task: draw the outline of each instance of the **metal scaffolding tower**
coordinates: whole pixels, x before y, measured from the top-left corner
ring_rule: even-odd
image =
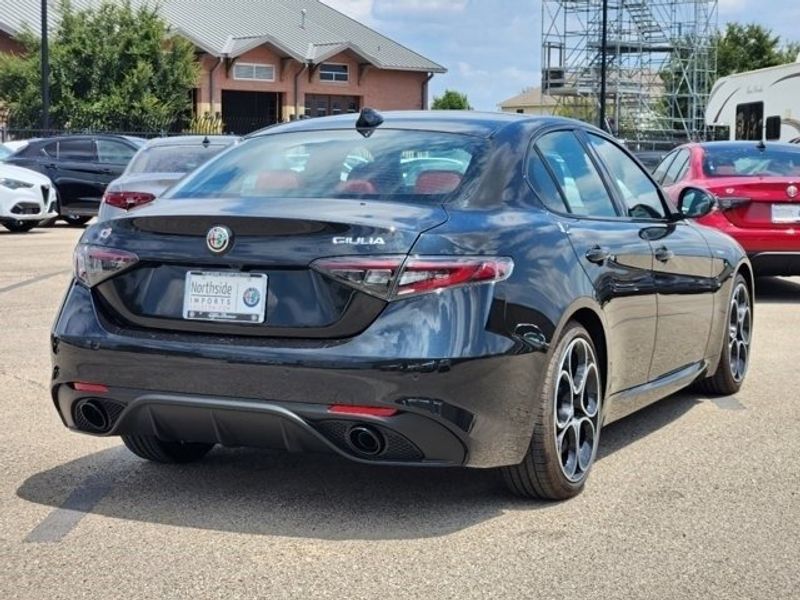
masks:
[[[604,0],[542,0],[542,90],[559,100],[559,113],[590,120],[598,118],[601,93],[603,55],[606,55],[606,130],[634,142],[663,140],[673,142],[704,138],[705,132],[704,109],[715,78],[716,60],[713,37],[717,29],[718,0],[605,0],[607,13],[605,53],[602,51]]]

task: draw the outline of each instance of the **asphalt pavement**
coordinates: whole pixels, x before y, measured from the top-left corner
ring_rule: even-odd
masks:
[[[753,358],[746,386],[735,397],[711,398],[682,392],[603,430],[600,455],[584,494],[564,503],[520,501],[507,493],[492,471],[384,468],[355,465],[335,457],[217,448],[201,464],[162,467],[136,459],[116,440],[72,434],[63,427],[49,399],[49,330],[70,277],[71,251],[82,230],[59,226],[22,235],[0,234],[0,599],[309,598],[424,598],[783,599],[800,598],[800,328],[800,278],[758,280]]]

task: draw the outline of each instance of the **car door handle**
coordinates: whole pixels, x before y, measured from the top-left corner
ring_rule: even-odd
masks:
[[[599,246],[595,246],[586,251],[585,256],[588,261],[597,264],[602,264],[609,258],[610,254],[610,250],[607,248]]]
[[[667,247],[663,246],[655,250],[655,257],[659,262],[665,263],[674,258],[674,252],[670,250]]]
[[[100,171],[101,173],[106,174],[112,174],[112,169],[108,168],[101,168]]]

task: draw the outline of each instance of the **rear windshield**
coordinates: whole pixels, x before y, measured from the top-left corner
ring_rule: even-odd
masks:
[[[156,146],[144,149],[134,157],[127,169],[127,174],[146,173],[189,173],[211,158],[215,156],[225,149],[228,145],[212,144],[206,147],[197,143],[190,145],[174,145]]]
[[[473,178],[486,141],[468,135],[432,132],[379,129],[367,138],[353,130],[314,131],[272,134],[250,139],[206,166],[173,189],[168,198],[281,198],[292,197],[315,198],[360,197],[375,199],[416,199],[432,201],[457,192],[467,180]]]
[[[791,146],[767,147],[760,150],[756,144],[737,146],[704,146],[705,154],[703,165],[703,171],[707,177],[791,176],[800,176],[800,147],[796,148]]]

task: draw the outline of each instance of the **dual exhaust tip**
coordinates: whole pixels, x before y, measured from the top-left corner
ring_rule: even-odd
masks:
[[[348,430],[346,436],[346,440],[348,445],[353,451],[362,456],[369,457],[374,457],[379,455],[386,449],[386,440],[384,435],[377,429],[369,425],[355,425]]]

